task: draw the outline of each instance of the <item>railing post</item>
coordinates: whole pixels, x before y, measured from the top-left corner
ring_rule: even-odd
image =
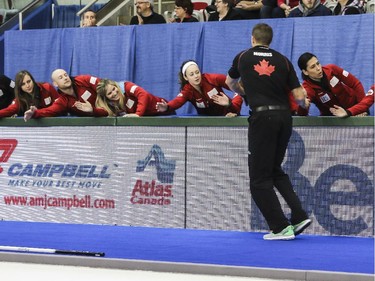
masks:
[[[21,12],[19,12],[19,30],[22,30],[23,28],[23,13]]]
[[[79,11],[78,11],[76,15],[80,17],[82,13],[83,13],[88,9],[99,0],[92,0],[92,1],[85,5],[85,7],[84,7]]]

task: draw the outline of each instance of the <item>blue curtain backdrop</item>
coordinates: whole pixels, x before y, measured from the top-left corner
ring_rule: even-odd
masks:
[[[64,6],[54,5],[54,17],[52,20],[51,14],[52,8],[52,4],[56,4],[54,0],[49,0],[37,9],[31,14],[26,17],[23,22],[23,30],[34,29],[42,29],[70,27],[78,27],[80,24],[80,18],[75,14],[84,6],[74,5]],[[4,56],[4,35],[0,35],[0,57],[3,58]],[[92,6],[92,10],[97,11],[105,5],[101,4],[96,4]],[[0,73],[5,73],[4,61],[0,61]],[[19,25],[17,24],[10,30],[19,30]]]
[[[365,14],[361,16],[353,15],[336,17],[319,17],[319,20],[315,21],[311,19],[307,21],[303,18],[296,18],[294,22],[294,39],[291,60],[296,64],[299,57],[303,52],[311,52],[317,55],[322,65],[333,63],[336,64],[350,72],[360,79],[367,91],[374,82],[374,14]]]
[[[132,80],[133,59],[135,51],[132,42],[133,36],[133,31],[131,28],[125,29],[120,27],[112,27],[109,33],[107,28],[80,28],[70,29],[70,32],[64,34],[64,43],[71,46],[68,47],[69,51],[66,60],[69,59],[70,67],[64,69],[69,69],[72,75],[81,74],[89,74],[104,78],[117,79],[123,80],[126,79]],[[60,55],[64,56],[65,52]]]
[[[5,33],[5,74],[13,78],[20,69],[27,69],[40,81],[50,81],[50,73],[57,68],[65,68],[70,75],[90,74],[119,81],[127,80],[132,81],[153,93],[169,100],[174,98],[179,93],[178,73],[181,63],[188,59],[195,59],[201,67],[202,72],[226,74],[235,55],[239,52],[250,47],[250,37],[251,29],[259,20],[213,22],[182,24],[164,24],[140,26],[122,26],[87,28],[66,28],[43,30],[10,31]],[[316,54],[323,65],[333,63],[344,68],[360,79],[366,90],[374,83],[374,14],[288,19],[273,19],[263,20],[274,28],[274,39],[271,47],[286,55],[294,64],[297,74],[301,75],[297,64],[298,57],[304,52],[308,51]],[[191,106],[186,105],[176,112],[180,115],[189,115],[197,113]],[[248,110],[244,105],[242,112],[245,116]]]
[[[45,3],[32,13],[26,18],[24,19],[23,24],[23,29],[34,29],[49,28],[52,26],[51,9],[53,1],[51,0]],[[4,58],[5,51],[4,50],[5,46],[4,42],[5,36],[3,33],[1,36],[0,34],[0,58]],[[5,70],[4,61],[0,61],[0,73],[5,73]],[[18,30],[19,28],[19,24],[17,24],[11,29],[14,30]]]

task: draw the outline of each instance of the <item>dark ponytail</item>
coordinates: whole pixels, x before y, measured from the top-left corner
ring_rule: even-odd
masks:
[[[301,71],[304,70],[306,70],[308,61],[314,57],[317,57],[313,54],[308,52],[304,52],[299,58],[298,61],[298,65]],[[301,74],[303,79],[305,80],[308,77],[302,72]]]

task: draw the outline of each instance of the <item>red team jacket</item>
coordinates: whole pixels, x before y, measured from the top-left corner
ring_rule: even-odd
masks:
[[[84,102],[88,100],[94,109],[97,94],[96,93],[96,87],[100,80],[99,78],[88,75],[80,75],[75,77],[71,77],[74,90],[77,97],[71,96],[63,93],[59,90],[60,95],[50,107],[36,110],[32,118],[48,117],[59,116],[69,114],[77,116],[92,116],[93,113],[84,112],[80,110],[73,106],[76,101]]]
[[[222,74],[209,74],[205,73],[207,74],[202,74],[202,79],[200,84],[203,94],[199,93],[194,87],[189,84],[185,85],[180,93],[172,101],[168,102],[168,108],[175,110],[179,108],[188,101],[191,102],[196,109],[198,114],[216,116],[224,116],[230,112],[240,114],[242,103],[243,101],[241,96],[237,94],[234,95],[233,99],[228,98],[232,101],[232,105],[228,108],[214,103],[210,97],[211,96],[220,92],[224,93],[222,88],[229,89],[225,82],[226,76]]]
[[[40,102],[39,107],[42,108],[46,108],[52,105],[54,101],[60,97],[59,93],[57,91],[51,84],[47,83],[41,83],[37,82],[36,85],[40,90]],[[12,103],[6,108],[0,110],[0,117],[10,117],[18,114],[19,112],[19,104],[18,102],[15,98]]]
[[[123,83],[125,92],[124,95],[125,100],[124,102],[126,108],[124,114],[134,113],[140,116],[150,116],[167,114],[171,113],[169,111],[161,113],[156,110],[156,103],[163,101],[167,102],[167,100],[153,95],[141,87],[137,85],[132,82],[127,81]],[[94,108],[94,116],[108,116],[108,112],[101,108]]]
[[[304,80],[303,85],[311,102],[315,104],[319,110],[321,116],[332,116],[332,115],[329,109],[335,105],[339,106],[347,110],[352,116],[368,111],[374,101],[373,95],[365,96],[365,91],[360,81],[356,77],[345,70],[333,64],[330,64],[322,67],[323,71],[328,79],[329,87],[328,91],[324,89],[319,85],[314,83],[308,79]],[[298,115],[307,115],[309,111],[298,107]]]

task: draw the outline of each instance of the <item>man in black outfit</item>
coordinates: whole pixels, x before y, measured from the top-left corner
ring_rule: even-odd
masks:
[[[134,3],[136,7],[137,15],[136,15],[131,18],[130,25],[152,24],[155,24],[166,23],[166,22],[163,16],[159,14],[154,12],[153,7],[153,1],[155,0],[135,0]]]
[[[273,35],[273,30],[269,25],[261,23],[254,26],[252,33],[252,48],[240,53],[234,58],[232,67],[229,69],[226,81],[231,90],[245,96],[252,111],[249,121],[248,142],[248,158],[250,181],[250,188],[252,197],[268,223],[271,233],[262,236],[266,240],[290,240],[303,231],[311,222],[306,213],[302,208],[300,200],[294,191],[288,175],[283,171],[281,166],[292,131],[292,119],[288,99],[288,95],[291,90],[298,104],[303,107],[307,106],[306,92],[300,84],[292,64],[286,57],[274,50],[269,48]],[[276,193],[274,187],[279,191],[291,209],[291,217],[290,221],[286,218]]]

